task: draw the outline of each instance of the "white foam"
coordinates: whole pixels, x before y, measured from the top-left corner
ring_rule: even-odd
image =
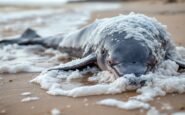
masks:
[[[35,65],[35,63],[39,62],[39,60],[44,60],[47,58],[36,56],[38,55],[34,55],[34,53],[30,51],[38,51],[42,49],[41,47],[34,46],[24,47],[16,45],[9,45],[2,47],[0,50],[0,64],[1,62],[0,69],[0,73],[10,73],[27,72],[39,72],[43,70],[44,68],[45,67],[40,67]],[[30,53],[27,53],[28,52]]]
[[[139,94],[137,95],[129,98],[128,101],[120,101],[112,99],[110,100],[104,100],[97,102],[100,104],[105,105],[112,106],[124,109],[135,109],[142,108],[149,109],[148,113],[146,114],[151,115],[157,115],[159,112],[156,108],[151,106],[148,102],[149,101],[153,100],[155,97],[160,96],[164,96],[168,93],[184,93],[185,91],[185,74],[183,73],[177,73],[178,65],[172,61],[169,60],[163,61],[154,73],[150,73],[146,75],[142,75],[139,79],[132,74],[128,74],[123,76],[124,77],[116,78],[112,74],[106,71],[101,71],[89,78],[89,81],[92,82],[96,81],[99,84],[88,86],[81,86],[77,87],[67,90],[62,87],[58,82],[61,80],[65,81],[68,76],[73,72],[71,71],[64,73],[61,74],[63,75],[57,75],[56,71],[43,73],[39,76],[32,80],[32,82],[35,82],[41,85],[41,87],[47,89],[47,93],[53,95],[61,95],[73,97],[76,97],[92,95],[113,94],[121,93],[124,92],[132,90],[137,90],[135,91]],[[130,81],[132,81],[132,80],[136,81],[140,82],[138,81],[146,80],[146,83],[144,87],[130,85]],[[83,74],[79,71],[76,72],[79,73],[75,75],[79,76],[81,73],[80,77],[73,77],[76,78],[82,78]],[[166,107],[166,105],[162,105],[164,109],[171,109],[171,107]],[[141,103],[139,104],[134,104],[136,103]],[[44,81],[46,80],[47,82]]]
[[[35,101],[41,99],[38,97],[35,96],[31,97],[27,97],[22,99],[21,102],[26,102]]]
[[[151,107],[151,108],[147,113],[147,115],[161,115],[161,114],[155,107]]]
[[[61,115],[61,113],[59,109],[55,108],[51,110],[51,114],[54,115]]]
[[[127,102],[121,101],[114,99],[106,99],[102,100],[98,102],[97,103],[97,104],[109,106],[117,107],[117,108],[130,110],[135,109],[149,109],[150,105],[146,103],[136,100],[130,100]]]
[[[161,109],[164,110],[172,110],[173,109],[172,106],[168,103],[162,103],[162,105]]]
[[[109,73],[111,72],[105,71],[101,71],[103,72],[98,72],[98,73],[88,78],[88,81],[92,82],[105,83],[110,83],[116,80],[118,78],[116,77],[111,74]]]
[[[144,87],[137,89],[137,92],[142,94],[139,95],[134,97],[130,97],[132,98],[143,101],[149,101],[153,100],[154,97],[159,96],[163,96],[167,93],[166,92],[162,90],[162,89],[158,87],[144,86]]]
[[[0,69],[0,73],[10,73],[29,72],[40,72],[47,68],[48,68],[49,65],[53,65],[57,63],[57,64],[62,62],[59,61],[63,59],[64,60],[69,58],[68,54],[64,53],[51,49],[46,49],[38,45],[30,46],[19,46],[15,44],[11,45],[3,46],[0,48],[0,64],[1,62]],[[43,55],[38,55],[38,54],[42,54]]]
[[[117,9],[121,8],[122,5],[118,3],[93,3],[95,4],[91,3],[94,5],[88,5],[88,3],[86,4],[82,7],[80,8],[85,9],[90,12],[97,11],[104,11]]]
[[[58,70],[54,71],[52,71],[46,72],[48,71],[43,71],[39,76],[30,81],[31,82],[37,83],[41,85],[41,88],[46,89],[50,89],[50,90],[54,89],[55,91],[55,88],[59,87],[60,89],[61,85],[59,83],[66,79],[67,79],[68,82],[73,79],[81,78],[85,77],[82,75],[89,72],[95,72],[97,71],[96,68],[88,68],[82,71],[77,70],[75,71],[56,71]]]
[[[47,73],[43,73],[39,76],[32,80],[32,82],[35,82],[40,84],[42,88],[48,89],[48,93],[50,94],[57,95],[63,95],[75,97],[80,96],[93,95],[108,94],[112,94],[119,93],[130,90],[137,89],[137,92],[142,94],[131,98],[135,98],[139,100],[146,101],[152,100],[154,97],[159,96],[163,96],[167,93],[171,93],[176,92],[181,93],[185,92],[185,78],[184,74],[180,74],[176,72],[174,73],[170,73],[172,72],[168,70],[172,68],[161,68],[164,66],[161,66],[156,72],[141,76],[142,80],[143,79],[149,80],[148,81],[147,85],[140,88],[136,86],[130,86],[129,83],[129,79],[135,79],[135,76],[131,74],[132,75],[126,75],[123,77],[118,78],[111,83],[105,83],[107,82],[101,79],[105,79],[104,76],[109,76],[113,77],[113,75],[109,73],[105,72],[100,72],[96,75],[100,75],[102,76],[97,76],[93,75],[99,79],[95,79],[100,81],[99,84],[91,86],[86,86],[75,88],[71,90],[64,90],[60,87],[52,87],[51,89],[51,85],[54,84],[56,85],[57,82],[61,81],[61,78],[66,78],[71,75],[71,74],[75,76],[75,75],[77,76],[73,78],[80,78],[84,75],[81,76],[79,71],[78,70],[73,72],[71,71],[62,73],[61,75],[57,76],[58,72],[56,71],[51,72]],[[170,66],[174,65],[174,62],[172,61],[167,60],[168,64],[168,66]],[[165,72],[169,74],[166,75],[161,74]],[[103,81],[105,82],[103,84],[102,80]],[[165,60],[164,63],[166,63],[167,64]],[[178,68],[174,68],[175,70]],[[160,72],[160,70],[162,71],[164,72]]]
[[[185,112],[175,112],[177,113],[173,113],[172,115],[185,115]]]
[[[25,92],[21,93],[22,96],[26,96],[31,95],[31,92]]]

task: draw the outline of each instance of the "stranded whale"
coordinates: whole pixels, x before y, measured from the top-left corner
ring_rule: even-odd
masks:
[[[155,19],[146,16],[142,14],[136,14],[132,13],[128,15],[122,15],[115,17],[98,20],[91,24],[81,29],[64,36],[65,35],[58,35],[50,37],[44,38],[38,35],[35,31],[31,29],[27,29],[20,38],[9,40],[4,40],[0,41],[1,44],[11,44],[16,43],[20,45],[30,45],[39,44],[46,47],[50,47],[55,48],[63,52],[66,52],[73,56],[79,57],[81,59],[77,62],[73,63],[67,63],[60,67],[55,67],[48,69],[48,71],[55,70],[65,70],[63,71],[71,70],[80,69],[90,65],[96,65],[102,70],[107,70],[113,73],[117,76],[122,76],[125,74],[134,74],[138,76],[142,75],[154,70],[162,61],[169,59],[174,61],[178,64],[180,68],[185,68],[185,62],[182,61],[178,55],[169,34],[166,30],[164,26]]]

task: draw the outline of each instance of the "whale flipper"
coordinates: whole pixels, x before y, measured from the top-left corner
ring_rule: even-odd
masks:
[[[80,59],[78,59],[78,60],[74,62],[73,60],[73,62],[69,62],[65,64],[61,67],[54,67],[47,70],[47,71],[56,70],[61,70],[65,71],[79,69],[83,69],[85,67],[95,64],[96,60],[97,62],[96,55],[97,54],[93,53],[89,55]]]
[[[175,57],[168,55],[167,54],[167,58],[175,62],[177,62],[175,63],[179,65],[179,69],[185,69],[185,61],[180,60],[175,58]]]
[[[185,69],[185,62],[183,61],[178,60],[174,61],[180,66],[178,67]]]

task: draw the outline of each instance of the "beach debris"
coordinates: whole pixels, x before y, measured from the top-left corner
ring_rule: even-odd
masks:
[[[22,99],[21,102],[27,102],[39,100],[41,98],[34,96],[30,97],[27,97]]]
[[[54,107],[51,111],[51,115],[61,115],[61,113],[59,109],[55,108]]]

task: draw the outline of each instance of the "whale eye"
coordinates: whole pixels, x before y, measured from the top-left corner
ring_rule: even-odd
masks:
[[[134,64],[136,64],[136,61],[131,62]]]
[[[157,63],[157,61],[155,57],[153,56],[152,55],[147,63],[149,66],[155,66]]]
[[[110,65],[113,65],[113,61],[109,59],[108,61],[107,59],[107,63]]]
[[[101,53],[103,56],[106,52],[106,50],[104,49],[103,50],[102,48]]]

